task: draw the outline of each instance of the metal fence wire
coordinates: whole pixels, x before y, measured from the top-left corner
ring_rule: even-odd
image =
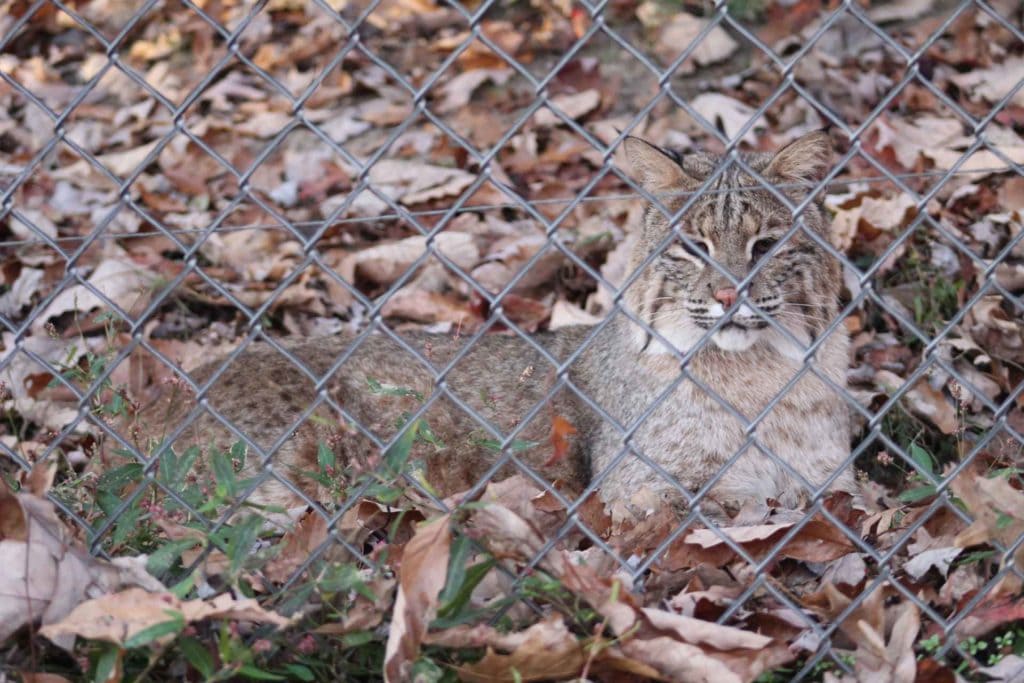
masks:
[[[839,624],[884,584],[918,607],[943,637],[937,656],[974,657],[955,635],[1002,579],[1024,576],[1012,560],[1024,540],[992,540],[997,568],[944,614],[893,563],[915,535],[939,514],[970,524],[977,515],[955,501],[950,483],[999,448],[1020,465],[1022,384],[1015,360],[1021,338],[1021,227],[1024,34],[1020,6],[972,0],[931,3],[781,2],[782,14],[814,9],[792,35],[766,31],[784,15],[750,16],[749,3],[720,2],[697,9],[644,3],[657,16],[644,25],[624,3],[415,3],[391,2],[80,2],[8,2],[0,24],[0,206],[5,287],[0,294],[6,410],[13,417],[0,443],[5,458],[22,470],[55,453],[79,469],[102,445],[138,465],[138,481],[92,517],[72,494],[50,496],[80,526],[92,552],[107,555],[146,490],[156,486],[213,534],[230,524],[250,493],[272,479],[312,505],[335,533],[295,570],[286,588],[333,548],[343,547],[353,561],[374,567],[366,546],[342,534],[338,524],[372,484],[341,491],[327,508],[275,463],[275,453],[323,408],[345,418],[381,455],[396,447],[416,421],[443,402],[470,415],[495,449],[495,463],[476,491],[507,464],[564,503],[569,518],[512,581],[522,581],[565,537],[582,533],[642,589],[670,545],[701,524],[712,530],[757,576],[716,618],[729,624],[755,596],[766,595],[800,615],[805,611],[768,575],[779,550],[815,517],[837,528],[878,572],[834,623],[806,622],[820,645],[793,674],[794,680],[817,674],[823,665],[854,671],[830,646]],[[815,354],[829,334],[848,328],[858,349],[847,387],[829,381],[859,423],[845,471],[866,460],[899,468],[930,501],[886,544],[874,543],[825,504],[827,486],[807,485],[805,517],[766,555],[755,557],[706,514],[706,494],[727,468],[697,491],[674,485],[689,505],[671,533],[646,555],[628,557],[584,521],[581,504],[609,474],[595,471],[585,494],[570,501],[517,456],[524,428],[563,391],[619,429],[621,447],[608,469],[636,459],[661,470],[633,439],[659,403],[685,382],[719,396],[690,371],[690,360],[727,320],[722,317],[694,349],[675,350],[678,379],[632,423],[622,424],[574,383],[569,367],[618,315],[662,338],[625,300],[629,289],[678,235],[679,218],[737,167],[793,209],[795,220],[772,254],[800,232],[843,266],[848,294],[788,387],[816,369]],[[555,379],[543,400],[507,429],[497,428],[449,386],[450,374],[485,336],[499,330],[518,336],[546,360]],[[357,348],[389,340],[434,377],[434,388],[390,439],[358,420],[325,389]],[[261,442],[205,398],[256,343],[270,347],[315,385],[317,399],[272,443]],[[264,468],[227,509],[208,510],[166,484],[157,467],[175,439],[204,414],[225,427]],[[480,319],[470,330],[433,321],[438,332],[464,336],[458,352],[438,365],[402,334],[410,314],[395,314],[395,302],[426,268],[440,268]],[[711,150],[723,160],[698,190],[684,193],[681,207],[641,186],[618,152],[629,134],[673,147]],[[538,325],[516,307],[539,270],[585,283],[582,295],[559,285],[594,324],[577,349],[560,358],[532,336]],[[805,131],[825,128],[839,151],[826,175],[798,201],[754,171],[744,151],[774,149]],[[141,372],[159,373],[198,401],[151,452],[113,416],[138,396],[112,390]],[[466,221],[482,229],[492,219],[538,237],[498,284],[481,280],[480,263],[445,248],[444,238]],[[648,201],[677,227],[643,262],[614,270],[610,253],[634,230]],[[371,282],[343,256],[412,236],[425,238],[389,280]],[[299,359],[285,337],[342,332],[352,340],[325,371]],[[297,287],[311,278],[339,304],[313,319],[284,313]],[[227,352],[200,382],[177,362],[189,337]],[[821,197],[848,236],[830,241],[803,226],[803,211]],[[974,47],[1002,70],[989,81],[971,79],[970,59],[948,54],[994,34],[991,45]],[[783,390],[756,416],[722,405],[747,430],[746,448],[760,447],[755,428],[787,395]],[[693,19],[679,38],[651,39],[662,23],[677,27],[682,14]],[[197,314],[171,314],[186,287],[206,294],[190,300]],[[405,483],[443,510],[447,505],[413,475]],[[742,291],[758,271],[739,279],[718,262],[710,264]],[[125,263],[153,267],[157,276],[133,280]],[[614,81],[622,99],[587,102]],[[430,59],[409,58],[413,44],[435,45]],[[871,206],[899,214],[885,226]],[[441,148],[449,166],[426,163]],[[260,248],[287,255],[258,261]],[[935,413],[954,412],[952,431]],[[879,391],[878,371],[895,384]],[[183,54],[194,61],[174,71]]]

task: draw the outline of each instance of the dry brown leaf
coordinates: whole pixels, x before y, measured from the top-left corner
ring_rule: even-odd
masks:
[[[922,377],[903,397],[904,403],[912,413],[932,423],[945,434],[954,434],[960,429],[960,421],[957,409],[952,399],[946,396],[941,387],[936,388],[931,385],[928,377]],[[889,395],[903,385],[904,379],[895,373],[885,370],[878,370],[875,375],[875,382],[879,389]]]
[[[428,626],[436,612],[439,593],[444,586],[448,567],[451,540],[450,515],[445,515],[422,525],[404,548],[401,565],[398,572],[399,586],[385,652],[384,681],[396,682],[409,680],[410,668],[419,656],[420,646]]]
[[[578,674],[586,660],[587,654],[582,644],[566,627],[561,616],[554,615],[529,627],[517,637],[515,647],[509,647],[508,638],[496,638],[496,644],[487,643],[487,651],[483,658],[475,663],[456,668],[461,680],[477,683],[486,683],[490,681],[536,681],[569,679]],[[509,654],[500,654],[496,649],[509,650]]]
[[[1017,83],[1024,80],[1024,57],[1018,56],[1009,56],[1002,63],[996,64],[987,69],[972,69],[963,73],[954,73],[949,77],[956,85],[967,90],[976,98],[981,98],[988,102],[993,103],[1000,101],[1013,87]],[[1019,89],[1010,102],[1020,106],[1024,106],[1024,89]]]
[[[765,671],[789,661],[795,657],[783,643],[762,635],[657,609],[640,607],[638,598],[627,591],[619,581],[597,573],[593,567],[563,561],[554,563],[552,569],[566,588],[582,596],[602,615],[613,632],[620,635],[619,647],[624,655],[657,671],[668,680],[679,681],[733,682],[752,681]]]
[[[933,567],[945,578],[953,562],[962,552],[962,548],[952,547],[945,547],[926,550],[911,557],[903,566],[903,570],[915,580],[919,580]]]
[[[910,602],[904,603],[892,628],[888,643],[886,643],[883,631],[865,621],[858,621],[856,625],[860,636],[855,658],[854,668],[859,683],[871,683],[875,681],[886,681],[890,683],[914,683],[917,675],[917,664],[914,646],[920,627],[920,618],[918,608]]]
[[[995,541],[1009,548],[1024,532],[1024,493],[1015,489],[1007,479],[997,476],[991,478],[966,469],[950,482],[953,493],[961,499],[975,521],[955,537],[954,543],[959,549]],[[1015,555],[1017,563],[1024,559],[1024,548],[1020,548]]]
[[[853,542],[831,523],[822,519],[813,519],[802,526],[799,532],[777,551],[776,556],[814,562],[825,562],[845,556],[855,550]],[[698,528],[670,546],[665,565],[672,570],[695,566],[704,563],[720,566],[733,560],[738,556],[715,530]],[[740,546],[754,558],[761,558],[771,551],[796,522],[721,528],[717,530]]]
[[[710,21],[682,12],[674,14],[662,27],[656,43],[656,49],[659,55],[668,62],[674,61],[697,38]],[[697,67],[717,63],[726,59],[737,49],[737,44],[722,27],[715,25],[701,41],[678,71],[680,73],[692,73]]]
[[[39,632],[52,640],[76,636],[88,639],[101,640],[121,646],[128,640],[147,628],[176,619],[188,624],[210,618],[217,618],[268,624],[281,628],[290,625],[293,620],[262,608],[255,599],[237,599],[225,593],[212,599],[184,601],[167,592],[152,592],[139,588],[131,588],[124,591],[103,596],[80,604],[60,621],[43,627]],[[170,634],[157,641],[173,639],[174,635]]]
[[[872,6],[867,14],[870,19],[877,23],[881,23],[911,19],[926,13],[934,7],[932,0],[899,0],[893,2]]]
[[[59,519],[50,501],[27,494],[13,494],[0,484],[0,555],[4,560],[0,565],[0,643],[29,621],[41,620],[43,626],[60,621],[84,600],[127,586],[142,586],[149,590],[162,590],[163,586],[144,571],[145,557],[119,558],[112,562],[97,559],[72,544],[70,536]],[[60,638],[54,641],[67,650],[73,645],[72,639]]]
[[[21,671],[20,674],[22,683],[71,683],[70,679],[64,677],[53,673],[37,673]]]
[[[465,189],[476,179],[475,175],[459,169],[411,161],[392,159],[380,159],[372,166],[369,172],[370,179],[378,190],[405,205],[412,205],[457,195]]]
[[[734,138],[747,123],[754,117],[755,109],[733,98],[718,93],[711,92],[701,94],[691,101],[692,108],[709,122],[722,130],[729,139]],[[767,122],[763,116],[758,118],[741,140],[750,144],[756,144],[758,131],[767,128]]]
[[[569,119],[580,119],[593,111],[600,105],[601,99],[600,93],[594,89],[589,89],[579,93],[564,95],[557,95],[550,98],[550,105]],[[536,114],[534,119],[537,125],[542,127],[555,126],[563,123],[563,119],[549,109],[540,109]]]
[[[442,113],[448,113],[460,109],[469,103],[473,94],[480,86],[489,81],[497,85],[504,85],[512,75],[512,69],[506,68],[490,69],[483,68],[466,71],[452,78],[435,90],[443,98],[437,106],[437,110]]]
[[[417,236],[391,243],[380,244],[360,251],[349,257],[350,266],[341,266],[339,271],[343,276],[347,270],[378,284],[389,285],[406,272],[413,263],[424,254],[427,249],[426,238]],[[479,253],[470,234],[451,232],[443,232],[434,237],[432,247],[463,269],[469,270],[479,260]]]
[[[357,594],[352,604],[348,606],[341,621],[324,624],[315,629],[315,633],[338,635],[377,628],[383,621],[385,616],[389,615],[394,604],[394,595],[396,582],[393,578],[375,577],[366,581],[366,586],[377,598],[372,602],[360,593]]]
[[[989,677],[992,683],[1018,683],[1024,679],[1024,658],[1015,654],[1003,656],[995,665],[979,668],[979,671]]]
[[[857,195],[851,200],[849,195],[830,197],[826,203],[835,214],[831,230],[831,240],[836,247],[842,250],[847,250],[853,245],[860,233],[865,233],[869,236],[882,232],[894,232],[906,225],[915,215],[916,203],[909,195],[900,193],[892,196],[874,197],[866,195]]]
[[[1017,363],[1024,362],[1024,328],[1018,316],[1011,316],[1003,309],[1004,299],[999,294],[984,297],[970,309],[963,324],[975,342],[990,355]]]
[[[279,543],[277,556],[264,567],[263,573],[271,582],[283,582],[291,578],[296,569],[327,539],[328,531],[327,521],[315,510],[308,510],[297,522],[293,528],[289,529]]]
[[[101,262],[86,280],[92,287],[121,308],[128,311],[139,308],[147,302],[153,282],[157,279],[155,274],[127,260],[110,258]],[[94,310],[106,310],[109,306],[89,289],[82,285],[76,285],[63,290],[50,303],[43,312],[34,319],[33,328],[39,330],[51,319],[65,313],[74,311],[84,314]]]
[[[874,125],[879,134],[877,148],[890,148],[902,166],[911,169],[917,167],[920,158],[931,160],[937,169],[948,169],[957,164],[973,141],[971,137],[964,134],[963,124],[959,119],[938,117],[929,115],[910,120],[892,117],[879,118]],[[1014,163],[1024,163],[1024,142],[1011,131],[994,127],[987,132],[994,148]],[[975,151],[958,167],[960,171],[976,171],[1006,168],[1006,163],[997,155],[983,147]]]

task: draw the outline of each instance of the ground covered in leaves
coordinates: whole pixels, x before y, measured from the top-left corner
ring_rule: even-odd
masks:
[[[0,1],[0,319],[3,323],[0,530],[0,677],[20,673],[23,679],[210,680],[417,680],[1021,681],[1024,677],[1024,603],[1020,602],[1024,407],[1024,246],[1024,45],[1019,4],[863,0],[833,17],[835,2],[733,0],[729,22],[710,27],[707,4],[614,0],[595,18],[586,6],[561,1],[460,7],[419,0],[175,4],[88,0],[54,4]],[[470,334],[488,321],[487,293],[503,291],[503,315],[527,333],[597,320],[611,309],[612,294],[586,271],[620,284],[643,205],[614,154],[600,151],[625,131],[683,151],[724,149],[722,138],[742,135],[742,149],[768,150],[827,126],[842,161],[823,198],[834,219],[833,244],[849,257],[850,389],[863,411],[856,444],[865,505],[836,495],[802,515],[768,506],[746,508],[721,531],[658,509],[640,523],[620,524],[589,500],[568,514],[556,498],[520,476],[490,485],[473,501],[451,498],[452,513],[388,475],[334,519],[313,509],[284,534],[255,514],[230,516],[247,486],[235,473],[246,448],[212,454],[209,476],[195,477],[196,452],[167,453],[154,468],[132,461],[100,473],[89,467],[105,434],[176,376],[241,343],[255,321],[268,337],[299,338],[361,328],[376,300],[391,328]],[[402,472],[413,439],[430,439],[429,428],[418,424],[384,456],[384,475]],[[442,226],[429,255],[423,231]],[[325,452],[321,475],[337,466]]]

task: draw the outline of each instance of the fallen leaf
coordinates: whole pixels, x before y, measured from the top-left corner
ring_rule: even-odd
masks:
[[[553,96],[549,99],[549,106],[556,110],[569,119],[579,119],[592,112],[600,105],[601,97],[599,92],[594,89],[589,89],[579,93]],[[537,125],[543,127],[557,126],[563,123],[563,119],[557,115],[550,109],[542,109],[537,111],[534,119]]]
[[[443,99],[437,104],[437,110],[442,113],[448,113],[460,109],[469,103],[474,92],[486,82],[491,82],[497,85],[504,85],[512,75],[513,71],[507,68],[491,69],[482,68],[466,71],[452,78],[438,88],[437,92]]]
[[[386,681],[396,682],[410,680],[410,668],[419,656],[420,647],[429,624],[434,618],[438,605],[438,595],[444,586],[446,579],[451,541],[450,516],[446,515],[421,525],[411,540],[406,544],[398,574],[399,585],[385,652],[384,677]]]
[[[545,467],[550,466],[563,460],[568,455],[571,444],[570,438],[577,433],[576,428],[566,419],[560,415],[555,415],[552,420],[551,442],[552,446],[552,454],[544,464]]]
[[[569,631],[560,615],[555,615],[533,625],[517,636],[514,647],[508,647],[508,638],[495,638],[496,644],[486,643],[487,648],[483,658],[472,664],[454,667],[461,680],[477,683],[486,683],[490,681],[537,681],[569,679],[578,674],[586,660],[587,654],[581,642]],[[500,654],[496,649],[508,650],[509,654]]]
[[[718,93],[708,92],[698,96],[691,101],[691,107],[706,120],[718,128],[731,140],[735,138],[743,127],[754,117],[755,109],[735,99]],[[743,137],[742,141],[754,145],[757,141],[758,132],[767,128],[767,122],[762,115],[757,119]]]
[[[672,570],[691,567],[704,563],[721,566],[735,559],[737,555],[725,542],[723,535],[740,546],[755,559],[762,558],[774,549],[778,542],[797,523],[785,523],[695,530],[670,545],[665,565]],[[854,544],[830,522],[820,519],[813,519],[804,525],[775,555],[811,562],[827,562],[844,556],[856,550]]]
[[[182,626],[207,619],[216,618],[267,624],[280,628],[290,625],[293,620],[262,608],[255,599],[237,599],[225,593],[209,600],[198,599],[184,602],[169,592],[151,592],[138,587],[125,590],[89,600],[79,605],[60,621],[42,627],[40,632],[49,639],[56,640],[76,636],[87,639],[107,641],[123,648],[126,642],[146,629],[171,621],[180,620]],[[176,636],[176,631],[155,639],[163,643]]]
[[[657,53],[667,62],[672,62],[689,47],[705,28],[709,21],[684,12],[677,12],[661,27],[656,46]],[[677,73],[693,73],[697,67],[718,63],[728,58],[737,48],[737,42],[720,26],[716,24],[701,40],[688,59],[684,61]]]
[[[1017,83],[1024,80],[1024,57],[1018,56],[1008,56],[1002,62],[985,69],[972,69],[963,73],[954,73],[949,77],[956,85],[970,92],[973,97],[982,99],[990,103],[999,102],[1013,87]],[[1024,89],[1019,89],[1009,101],[1019,106],[1024,106]]]
[[[62,290],[33,321],[33,328],[39,330],[51,319],[65,313],[75,311],[83,314],[96,310],[107,310],[109,305],[92,292],[93,288],[123,310],[131,312],[142,307],[148,300],[150,289],[156,278],[155,274],[126,260],[112,259],[103,260],[93,271],[86,280],[92,289],[82,285],[75,285]]]
[[[287,531],[278,545],[278,555],[264,566],[263,573],[271,582],[284,582],[291,578],[294,573],[327,539],[328,529],[327,523],[323,516],[313,509],[305,513],[292,528]]]
[[[149,590],[162,590],[163,586],[144,571],[145,556],[119,558],[112,562],[98,559],[72,544],[71,538],[58,518],[51,501],[25,493],[13,494],[0,484],[0,555],[5,559],[0,565],[0,643],[30,620],[40,620],[45,627],[63,619],[81,603],[90,597],[107,593],[125,586],[141,586]],[[64,637],[54,641],[63,648],[71,649],[73,639]]]
[[[1002,657],[996,664],[986,667],[980,667],[978,671],[988,676],[993,683],[1018,683],[1024,679],[1024,658],[1015,654],[1010,654]]]
[[[933,567],[945,578],[953,562],[962,552],[962,548],[954,547],[938,548],[923,551],[908,560],[903,566],[904,571],[914,579],[919,580]]]
[[[969,527],[958,534],[954,540],[954,545],[961,549],[997,540],[1006,547],[1012,546],[1024,532],[1024,493],[1014,488],[1008,480],[1000,476],[988,477],[968,469],[960,473],[951,483],[952,492],[962,501],[974,521]],[[1024,548],[1019,548],[1015,555],[1016,562],[1024,559]]]

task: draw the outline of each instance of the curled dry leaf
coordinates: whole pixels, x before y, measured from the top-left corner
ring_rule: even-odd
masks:
[[[850,193],[850,194],[831,196],[826,201],[826,206],[835,213],[831,229],[831,240],[836,247],[845,251],[855,243],[860,235],[872,240],[880,233],[896,232],[914,217],[916,204],[909,195],[902,193],[889,196],[874,197],[868,194]]]
[[[292,623],[291,619],[262,608],[255,599],[237,599],[225,593],[209,600],[198,599],[184,602],[169,592],[152,592],[139,588],[131,588],[124,591],[107,595],[82,603],[60,621],[43,627],[41,633],[52,640],[73,636],[109,642],[122,647],[131,638],[146,629],[170,621],[179,621],[181,626],[207,619],[216,618],[251,622],[283,627]],[[158,640],[174,638],[173,632]]]
[[[393,606],[396,580],[383,577],[368,578],[365,584],[368,592],[376,596],[372,602],[361,592],[357,592],[354,601],[347,608],[344,615],[339,621],[325,624],[315,629],[315,633],[335,635],[341,635],[352,632],[373,629],[380,625]]]
[[[756,112],[754,108],[728,96],[713,92],[700,94],[691,103],[692,108],[707,120],[721,129],[730,139],[734,138],[739,132],[753,117]],[[765,118],[760,116],[742,140],[751,144],[756,144],[757,136],[755,131],[768,127]]]
[[[990,355],[1017,363],[1024,362],[1024,325],[1004,310],[1002,297],[997,295],[983,297],[976,305],[971,308],[965,320],[965,327],[975,342]]]
[[[913,646],[920,628],[920,616],[916,606],[909,602],[903,604],[898,616],[892,627],[887,643],[884,630],[880,630],[877,625],[861,620],[856,621],[856,628],[859,636],[857,649],[854,658],[854,670],[857,683],[873,683],[877,681],[885,681],[889,683],[914,683],[917,678],[917,662]]]
[[[553,616],[531,626],[521,633],[513,634],[514,639],[495,632],[495,643],[487,642],[486,654],[478,662],[456,668],[461,680],[473,683],[486,683],[492,681],[537,681],[570,679],[578,674],[585,662],[587,653],[582,644],[568,629],[560,616]],[[499,653],[498,649],[505,650],[508,654]]]
[[[903,395],[905,406],[914,414],[934,424],[943,434],[954,434],[959,430],[960,422],[956,407],[951,398],[947,397],[940,386],[936,387],[931,384],[928,377],[924,377]],[[890,395],[904,384],[904,379],[892,372],[885,370],[878,370],[875,375],[875,382],[879,389]]]
[[[596,89],[589,89],[582,92],[568,95],[557,95],[550,98],[550,105],[564,116],[570,119],[578,119],[590,113],[600,105],[601,95]],[[560,124],[564,121],[550,109],[540,109],[534,118],[538,126],[555,126]]]
[[[916,580],[921,579],[933,566],[945,578],[952,564],[962,551],[962,548],[952,547],[943,547],[926,550],[916,555],[903,564],[903,568],[906,573]]]
[[[704,563],[720,566],[732,561],[738,557],[723,539],[723,534],[756,559],[763,557],[774,549],[783,536],[797,523],[786,523],[694,530],[670,546],[665,565],[670,569],[678,569],[695,566]],[[853,542],[831,523],[823,519],[813,519],[803,526],[777,553],[776,557],[785,557],[812,562],[826,562],[845,556],[855,550]]]
[[[565,551],[551,551],[542,558],[541,567],[561,582],[562,586],[592,605],[603,618],[608,629],[619,636],[616,649],[595,659],[618,657],[635,665],[654,670],[661,679],[673,681],[751,681],[765,671],[792,659],[793,655],[784,644],[766,636],[653,608],[643,608],[641,600],[624,588],[620,580],[611,578],[589,564],[579,564]],[[526,521],[504,506],[491,504],[473,514],[472,520],[481,537],[496,556],[523,561],[533,558],[543,542],[543,537]]]
[[[119,558],[112,562],[97,559],[73,545],[51,502],[25,493],[13,494],[0,485],[0,579],[0,643],[29,621],[39,620],[46,626],[62,619],[84,600],[127,586],[141,586],[148,590],[163,590],[163,585],[144,571],[145,557]],[[69,650],[74,641],[66,637],[53,641]]]
[[[145,304],[148,299],[148,289],[156,279],[154,274],[125,259],[109,259],[101,262],[87,279],[91,289],[83,285],[77,285],[63,290],[34,321],[33,328],[40,329],[48,320],[65,313],[74,311],[85,312],[108,308],[107,304],[92,291],[95,290],[128,312]]]
[[[398,572],[399,586],[393,612],[392,622],[385,650],[384,680],[394,682],[409,680],[411,667],[419,656],[420,646],[429,624],[434,618],[438,604],[438,595],[445,583],[448,567],[451,542],[450,515],[445,515],[422,525],[404,548],[401,565]]]
[[[293,528],[289,529],[280,543],[277,556],[264,567],[264,574],[269,580],[275,582],[285,582],[327,538],[328,529],[326,519],[314,509],[306,512]]]
[[[990,477],[967,470],[956,477],[951,484],[952,491],[963,502],[974,521],[969,527],[958,534],[954,540],[955,547],[963,548],[995,541],[1006,547],[1011,547],[1024,532],[1024,493],[1014,488],[1008,480],[1000,476]],[[1024,547],[1018,549],[1015,558],[1018,563],[1024,560]]]
[[[587,600],[604,618],[609,628],[620,636],[619,649],[622,654],[655,670],[668,681],[731,682],[752,681],[765,671],[790,661],[794,656],[784,644],[766,636],[653,608],[641,608],[639,598],[623,588],[620,582],[599,574],[593,567],[567,562],[560,563],[564,570],[558,575],[565,587]]]
[[[338,267],[338,271],[348,282],[353,282],[356,275],[379,285],[390,285],[408,270],[427,250],[427,241],[425,237],[414,236],[395,242],[382,244],[364,249],[347,257]],[[434,236],[432,247],[463,269],[470,269],[479,260],[479,252],[473,242],[472,236],[466,233],[444,232]]]
[[[656,46],[658,53],[668,62],[674,61],[685,48],[693,43],[709,23],[707,19],[699,18],[684,12],[680,12],[671,17],[669,21],[663,25]],[[721,26],[715,26],[703,37],[688,59],[684,61],[679,70],[680,74],[694,72],[697,66],[712,64],[725,60],[736,50],[737,44]]]
[[[989,677],[993,683],[1012,683],[1018,681],[1024,680],[1024,658],[1014,654],[1003,657],[995,665],[980,668],[979,671]]]

